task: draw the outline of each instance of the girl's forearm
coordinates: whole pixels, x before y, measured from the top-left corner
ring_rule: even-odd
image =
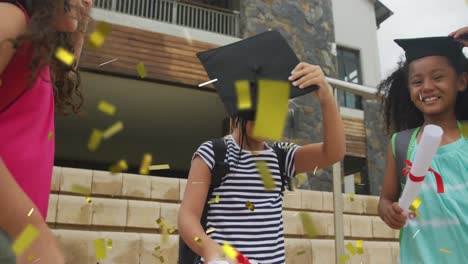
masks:
[[[335,162],[342,160],[345,154],[345,138],[344,127],[341,116],[339,112],[337,104],[334,96],[330,92],[327,97],[320,99],[320,103],[321,107],[323,122],[323,151],[325,155],[330,161]]]

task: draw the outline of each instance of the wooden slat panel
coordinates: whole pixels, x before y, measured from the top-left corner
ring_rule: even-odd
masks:
[[[365,130],[364,121],[361,119],[347,117],[343,117],[343,121],[345,129],[346,145],[346,155],[366,158],[366,143]]]
[[[112,25],[112,31],[101,48],[95,49],[85,46],[80,63],[80,67],[86,69],[128,76],[137,77],[136,64],[143,62],[148,73],[147,80],[159,80],[195,86],[202,82],[208,81],[208,77],[203,67],[196,56],[196,53],[208,49],[215,48],[215,45],[192,40],[190,45],[186,39],[148,31],[117,25]],[[104,66],[98,67],[102,63],[116,58],[120,59]],[[206,87],[212,89],[212,85]]]

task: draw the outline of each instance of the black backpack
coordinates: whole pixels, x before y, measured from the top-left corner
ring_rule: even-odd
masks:
[[[224,160],[226,155],[227,149],[226,143],[224,138],[212,139],[215,162],[212,172],[211,182],[200,222],[203,228],[206,229],[208,208],[207,203],[214,189],[221,185],[222,179],[229,171],[229,165]],[[287,175],[285,170],[286,150],[275,145],[271,146],[278,158],[278,162],[282,181],[281,191],[284,192],[286,188],[292,190],[291,180]],[[179,235],[179,257],[178,264],[194,264],[198,263],[201,257],[190,249]]]

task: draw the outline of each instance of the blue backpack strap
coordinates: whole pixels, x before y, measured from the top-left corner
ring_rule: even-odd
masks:
[[[396,170],[397,176],[402,187],[406,182],[406,177],[402,176],[403,169],[406,167],[405,160],[409,160],[409,147],[414,141],[419,130],[419,126],[418,128],[408,129],[394,134],[392,138],[392,148],[396,163]]]

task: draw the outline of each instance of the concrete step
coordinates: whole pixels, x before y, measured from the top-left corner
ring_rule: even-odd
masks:
[[[101,264],[147,264],[162,263],[158,256],[163,256],[165,264],[176,264],[178,256],[178,235],[169,235],[167,243],[163,243],[161,235],[155,234],[124,232],[87,231],[75,230],[55,229],[53,231],[58,238],[63,248],[67,264],[96,264],[94,245],[94,240],[103,238],[107,240],[112,239],[112,249],[106,249],[107,258],[98,262]],[[322,263],[335,263],[334,250],[334,241],[329,239],[321,240],[313,239],[315,240],[286,238],[285,240],[286,250],[286,263],[291,264]],[[363,241],[364,254],[351,256],[350,261],[345,263],[382,264],[398,264],[397,260],[399,251],[397,242]],[[154,251],[157,246],[161,247],[158,251]],[[352,242],[355,245],[355,241],[351,240],[344,243]]]

